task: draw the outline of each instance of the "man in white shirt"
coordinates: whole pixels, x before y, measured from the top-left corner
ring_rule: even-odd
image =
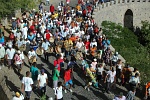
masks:
[[[49,55],[47,51],[48,51],[50,44],[46,39],[45,39],[43,43],[42,42],[42,47],[44,50],[44,56],[46,61],[48,61],[48,57]]]
[[[32,47],[31,49],[28,53],[28,58],[30,66],[32,64],[30,63],[36,62],[37,55],[36,54],[36,53],[33,49]],[[33,61],[34,59],[36,61]],[[31,59],[32,61],[30,61]]]
[[[20,74],[24,61],[24,56],[23,51],[22,53],[19,49],[15,55],[14,59],[15,61],[15,65],[16,65],[18,69],[18,73]]]
[[[112,100],[126,100],[126,98],[121,91],[120,93],[118,96],[114,96],[116,97]]]
[[[80,38],[78,43],[77,41],[76,47],[79,49],[77,50],[81,50],[82,47],[84,47],[84,44]]]
[[[24,27],[22,29],[22,38],[26,39],[27,37],[27,33],[28,29],[24,24]]]
[[[6,59],[8,63],[8,67],[9,69],[12,68],[12,61],[15,53],[15,49],[12,48],[12,45],[8,45],[8,49],[6,51]]]
[[[47,74],[46,74],[44,69],[41,69],[41,74],[39,74],[37,79],[38,81],[38,86],[40,89],[41,93],[41,97],[45,95],[46,91],[46,86],[48,83],[48,79]]]
[[[130,89],[136,88],[138,84],[139,85],[140,84],[139,75],[140,74],[136,73],[135,76],[132,76],[129,81],[130,87]]]
[[[23,77],[22,82],[21,88],[23,93],[25,90],[25,94],[26,100],[30,100],[30,98],[32,90],[33,81],[32,78],[28,77],[30,76],[30,72],[28,70],[26,73],[26,77]]]
[[[4,66],[4,59],[5,53],[5,49],[2,45],[1,43],[0,45],[0,70],[2,66],[3,68]]]
[[[116,71],[114,71],[114,68],[110,68],[112,69],[106,73],[108,74],[106,75],[104,83],[106,83],[106,92],[109,93],[110,93],[110,90],[115,83],[116,81]]]
[[[97,44],[96,39],[92,39],[94,40],[90,43],[90,47],[93,47],[95,45],[97,48]]]

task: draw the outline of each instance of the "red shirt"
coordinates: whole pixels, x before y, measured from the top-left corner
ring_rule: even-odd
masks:
[[[57,59],[59,60],[54,60],[54,65],[55,67],[58,63],[58,68],[57,68],[59,72],[60,70],[60,63],[63,62],[63,59]]]
[[[86,10],[83,10],[82,13],[85,17],[86,14]]]
[[[69,69],[70,70],[66,70],[64,75],[64,79],[66,83],[68,81],[71,80],[71,70]]]
[[[88,49],[90,48],[90,43],[91,42],[87,41],[84,43],[87,50]]]
[[[50,38],[50,34],[48,33],[46,33],[46,40],[49,40]]]
[[[51,5],[50,8],[50,12],[53,13],[55,9],[53,5]]]

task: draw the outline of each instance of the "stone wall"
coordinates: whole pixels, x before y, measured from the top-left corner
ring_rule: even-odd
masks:
[[[99,23],[96,23],[100,26],[102,21],[106,21],[104,20],[111,21],[116,23],[120,23],[123,27],[124,23],[124,16],[127,10],[130,9],[133,13],[133,26],[136,27],[136,26],[140,27],[141,25],[141,20],[146,20],[150,21],[150,1],[148,0],[118,0],[120,1],[116,0],[114,1],[108,2],[101,5],[98,5],[95,10],[94,15],[95,21]]]

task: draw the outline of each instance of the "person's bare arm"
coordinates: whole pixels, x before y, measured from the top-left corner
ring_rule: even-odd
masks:
[[[23,93],[24,89],[24,84],[22,82],[21,86],[21,90]]]

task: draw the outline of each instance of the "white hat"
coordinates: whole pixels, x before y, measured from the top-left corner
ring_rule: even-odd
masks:
[[[19,54],[21,54],[21,51],[19,50],[16,52]]]
[[[11,48],[12,48],[12,45],[9,44],[8,47]]]
[[[102,36],[99,37],[102,38]]]
[[[96,62],[97,60],[95,57],[94,61]]]
[[[115,53],[118,55],[118,52]]]
[[[2,44],[0,44],[0,47],[2,47]]]

